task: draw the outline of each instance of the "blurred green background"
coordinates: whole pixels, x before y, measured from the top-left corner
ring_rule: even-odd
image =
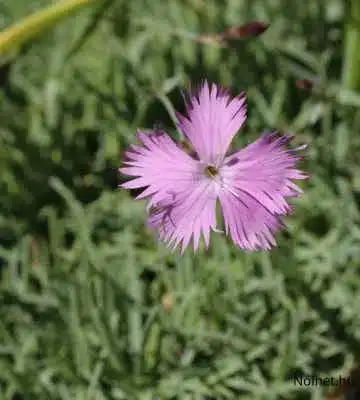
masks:
[[[0,399],[130,399],[148,400],[283,399],[323,399],[329,387],[295,386],[293,377],[307,374],[325,377],[344,376],[360,357],[360,94],[341,84],[344,48],[344,27],[349,5],[341,0],[305,0],[299,2],[284,0],[104,0],[83,9],[25,45],[20,52],[3,58],[0,70]],[[223,235],[213,234],[211,248],[194,254],[190,248],[183,257],[168,251],[146,227],[145,203],[134,201],[130,193],[116,188],[122,179],[117,172],[126,145],[134,143],[136,130],[161,123],[174,138],[179,137],[174,124],[174,109],[184,110],[180,89],[206,78],[228,87],[236,94],[245,89],[248,97],[248,121],[234,142],[242,147],[267,130],[296,131],[295,144],[310,143],[302,167],[312,178],[301,184],[306,194],[296,201],[295,214],[287,219],[288,230],[277,235],[278,247],[270,252],[248,253],[237,248]],[[197,33],[215,34],[250,21],[270,23],[269,29],[260,37],[231,43],[226,49],[194,42]],[[0,26],[1,30],[51,3],[47,0],[0,1]],[[300,89],[295,82],[307,78],[315,83],[312,89]]]

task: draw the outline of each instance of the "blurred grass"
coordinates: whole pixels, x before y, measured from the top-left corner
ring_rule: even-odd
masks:
[[[321,399],[327,388],[294,386],[291,376],[308,374],[327,376],[345,375],[352,363],[360,358],[360,287],[359,270],[360,138],[358,134],[360,95],[341,86],[344,4],[341,0],[292,2],[281,0],[206,1],[200,0],[144,1],[112,0],[82,12],[26,46],[15,59],[4,61],[0,71],[0,168],[0,261],[3,265],[0,286],[0,394],[6,399]],[[194,255],[189,250],[183,258],[167,251],[145,227],[145,205],[116,188],[120,178],[117,172],[124,148],[135,140],[136,128],[149,128],[160,122],[177,138],[172,118],[173,108],[183,109],[180,88],[207,78],[232,88],[233,92],[247,91],[250,115],[245,128],[236,139],[236,145],[246,145],[264,130],[296,131],[296,142],[310,144],[303,166],[313,177],[304,185],[305,196],[296,202],[296,214],[288,219],[288,231],[278,235],[279,246],[270,253],[249,253],[238,250],[225,237],[214,234],[211,248]],[[215,33],[253,20],[270,23],[270,28],[259,39],[234,43],[228,48],[200,45],[190,40],[199,33]],[[0,26],[4,28],[51,2],[21,0],[0,2]],[[297,79],[315,80],[314,90],[300,90],[295,84]]]
[[[0,55],[2,56],[7,53],[16,54],[24,43],[28,42],[55,25],[58,22],[67,17],[72,13],[83,6],[91,4],[93,0],[62,0],[21,20],[20,22],[11,26],[4,31],[0,33]]]

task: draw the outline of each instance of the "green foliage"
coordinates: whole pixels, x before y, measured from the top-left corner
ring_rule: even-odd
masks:
[[[327,388],[295,386],[292,376],[306,375],[329,376],[345,375],[352,363],[360,358],[360,276],[360,177],[359,94],[340,87],[344,9],[341,0],[290,2],[283,0],[211,0],[134,1],[108,0],[75,16],[23,50],[17,58],[4,61],[0,71],[0,170],[0,261],[3,265],[0,286],[0,392],[5,399],[138,399],[142,400],[285,399],[320,399]],[[313,176],[304,185],[305,196],[296,201],[295,214],[287,220],[288,230],[278,236],[278,247],[269,253],[249,253],[238,250],[223,235],[213,235],[211,248],[195,255],[188,250],[183,257],[170,253],[145,226],[145,205],[116,187],[121,179],[117,172],[125,146],[135,141],[136,128],[150,128],[160,121],[174,137],[179,138],[173,123],[174,108],[183,109],[180,88],[207,78],[248,94],[249,116],[245,129],[236,138],[237,145],[245,145],[265,130],[296,131],[296,143],[310,143],[303,167]],[[199,33],[214,33],[252,20],[270,22],[270,29],[258,39],[233,43],[228,49],[195,43],[192,39]],[[20,0],[0,3],[3,27],[50,2]],[[297,79],[314,79],[316,84],[313,90],[300,90],[295,83]]]

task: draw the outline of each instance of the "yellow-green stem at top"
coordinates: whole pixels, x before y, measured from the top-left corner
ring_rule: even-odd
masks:
[[[348,17],[344,27],[345,39],[345,43],[342,76],[342,83],[345,88],[355,90],[360,90],[360,0],[350,0],[350,8],[348,11]]]
[[[100,0],[61,0],[56,3],[51,5],[46,8],[27,17],[0,33],[0,55],[4,55],[8,52],[15,51],[22,45],[35,37],[43,31],[48,28],[80,7],[94,3]]]

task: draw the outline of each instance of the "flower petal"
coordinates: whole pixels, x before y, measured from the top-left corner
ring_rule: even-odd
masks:
[[[234,243],[240,247],[248,250],[269,249],[276,244],[273,234],[276,230],[283,227],[282,221],[278,216],[271,213],[255,199],[246,193],[240,191],[236,192],[224,191],[219,196],[224,217],[226,234],[230,234]]]
[[[198,162],[191,157],[179,147],[175,143],[165,132],[159,131],[149,133],[139,132],[138,137],[145,146],[132,146],[130,150],[126,152],[127,160],[123,163],[126,165],[118,170],[125,175],[137,177],[119,186],[129,189],[144,188],[144,190],[137,198],[142,198],[154,195],[153,202],[161,201],[172,193],[176,193],[179,187],[191,187],[195,178],[200,175]]]
[[[308,177],[295,167],[297,162],[300,158],[295,150],[289,150],[285,147],[292,137],[288,136],[282,137],[276,133],[265,135],[242,150],[226,158],[221,173],[223,180],[223,191],[218,195],[221,203],[227,232],[231,235],[234,242],[240,247],[251,250],[261,249],[268,249],[276,244],[273,233],[284,226],[280,217],[286,215],[292,211],[292,207],[287,203],[286,199],[300,194],[301,190],[291,181],[295,179],[304,179]]]
[[[200,159],[205,163],[212,165],[219,166],[227,151],[232,139],[244,122],[246,118],[246,107],[244,94],[240,94],[238,97],[232,98],[227,91],[213,84],[210,88],[206,80],[197,94],[191,96],[190,102],[187,106],[187,117],[177,113],[179,121],[178,127],[190,141],[194,147]]]
[[[136,177],[120,186],[131,189],[144,187],[143,191],[137,198],[151,197],[149,204],[150,212],[149,225],[159,231],[160,238],[175,248],[182,242],[182,251],[186,248],[193,237],[194,243],[194,250],[198,248],[200,237],[203,233],[207,245],[209,244],[210,230],[216,228],[215,208],[216,198],[214,184],[204,174],[204,166],[185,152],[172,141],[170,137],[163,132],[153,132],[149,134],[141,133],[137,134],[145,146],[132,146],[130,151],[126,151],[127,161],[123,164],[127,166],[120,169],[121,173]]]
[[[174,198],[169,198],[158,204],[153,212],[150,212],[149,225],[159,231],[159,235],[162,240],[175,249],[182,242],[182,253],[193,238],[194,251],[198,249],[201,233],[204,237],[206,246],[208,247],[210,236],[210,230],[216,230],[216,194],[212,182],[206,179],[194,182],[194,187],[184,189],[178,192]]]

